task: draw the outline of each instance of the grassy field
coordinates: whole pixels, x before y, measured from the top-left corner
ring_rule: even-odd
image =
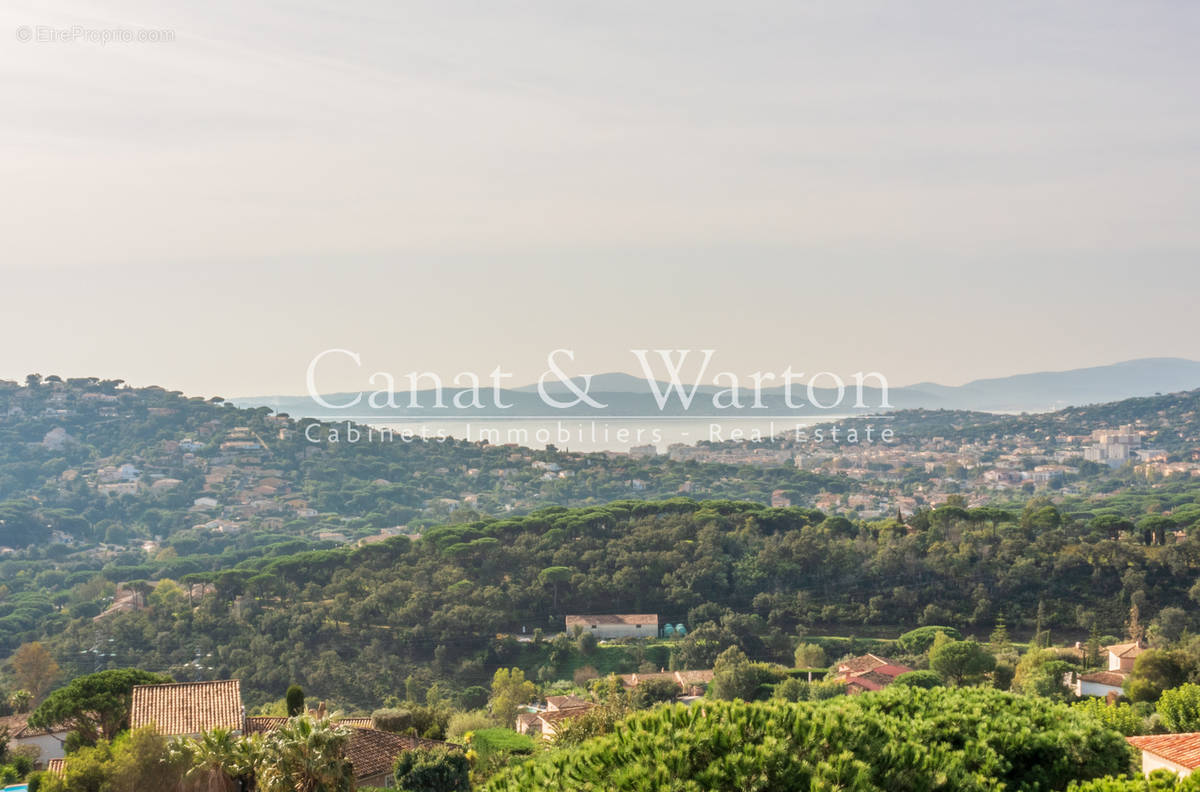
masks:
[[[533,738],[503,727],[495,727],[474,732],[473,745],[480,755],[485,757],[500,753],[520,754],[531,753],[535,746]]]

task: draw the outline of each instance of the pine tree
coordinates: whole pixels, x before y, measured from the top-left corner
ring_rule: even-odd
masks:
[[[1128,636],[1131,642],[1139,643],[1144,639],[1145,629],[1140,622],[1140,612],[1137,604],[1133,603],[1130,608],[1129,619],[1127,626],[1127,630]]]
[[[1011,639],[1009,635],[1004,617],[1001,616],[997,618],[996,624],[989,638],[991,649],[994,654],[999,655],[1006,654],[1011,651]]]
[[[1088,668],[1099,667],[1100,661],[1101,639],[1097,623],[1094,619],[1091,624],[1090,632],[1084,659],[1085,667]]]
[[[1049,630],[1044,628],[1046,618],[1044,601],[1039,599],[1036,619],[1035,632],[1033,642],[1036,646],[1043,648],[1049,647],[1050,643],[1050,637]]]

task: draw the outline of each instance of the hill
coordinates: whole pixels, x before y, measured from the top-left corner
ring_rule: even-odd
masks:
[[[407,391],[399,398],[400,406],[374,409],[365,407],[365,398],[352,410],[329,409],[305,395],[265,396],[233,399],[235,404],[246,407],[266,406],[292,415],[332,419],[352,413],[357,420],[369,415],[375,420],[424,418],[430,420],[502,418],[507,415],[538,416],[553,418],[585,416],[596,417],[679,415],[711,416],[718,415],[819,415],[824,412],[807,404],[806,379],[799,380],[793,395],[794,408],[786,406],[783,387],[764,387],[763,408],[753,408],[751,384],[743,384],[745,405],[741,409],[713,407],[712,396],[721,389],[705,383],[695,387],[697,397],[686,410],[674,398],[660,410],[653,392],[666,393],[669,385],[659,380],[651,384],[642,377],[617,372],[593,375],[589,393],[606,407],[602,411],[582,404],[565,410],[546,405],[538,395],[536,384],[501,390],[502,401],[514,405],[509,409],[498,409],[488,401],[480,408],[456,408],[451,401],[455,389],[446,389],[446,409],[433,409],[436,394],[430,390],[419,391],[416,397],[419,408],[409,408]],[[1053,372],[1041,372],[975,380],[956,387],[929,382],[890,388],[887,401],[897,409],[947,409],[1000,412],[1038,412],[1200,388],[1200,362],[1179,358],[1145,358],[1108,365]],[[837,391],[827,386],[813,389],[818,404],[838,404],[835,413],[878,412],[884,397],[877,388],[863,388],[865,410],[853,410],[854,397],[839,402]],[[328,404],[349,404],[360,394],[338,393],[322,397]],[[556,398],[568,393],[565,384],[550,380],[544,389]],[[575,386],[582,388],[582,379],[574,378]]]

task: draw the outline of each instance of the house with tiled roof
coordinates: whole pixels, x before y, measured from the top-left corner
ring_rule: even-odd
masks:
[[[836,674],[848,674],[859,673],[869,671],[882,666],[892,664],[891,660],[869,653],[864,655],[855,657],[848,658],[839,662],[836,667]]]
[[[1155,770],[1164,769],[1181,777],[1188,776],[1200,766],[1200,731],[1190,733],[1148,735],[1144,736],[1126,737],[1127,741],[1142,752],[1142,771],[1147,778]]]
[[[182,683],[137,686],[133,690],[131,727],[153,726],[159,733],[171,736],[196,736],[205,731],[220,727],[241,734],[267,733],[277,730],[287,723],[287,717],[245,716],[240,694],[240,683],[237,679],[208,682]],[[375,729],[370,718],[342,718],[334,721],[351,732],[345,757],[351,762],[358,786],[387,786],[396,760],[404,750],[451,745],[443,742],[402,735]],[[323,704],[309,715],[319,719],[326,717]]]
[[[0,717],[0,729],[7,729],[8,737],[8,749],[20,748],[37,748],[36,767],[44,767],[52,760],[66,756],[64,744],[70,729],[64,726],[47,729],[39,729],[28,726],[29,713]]]
[[[572,695],[564,695],[562,696],[548,696],[546,699],[546,711],[555,711],[574,708],[584,706],[588,706],[590,702],[585,699]]]
[[[1123,695],[1123,685],[1125,680],[1132,671],[1137,657],[1147,649],[1139,640],[1105,647],[1107,658],[1107,669],[1078,676],[1067,682],[1077,696],[1116,697]]]
[[[1116,671],[1098,671],[1077,676],[1071,687],[1077,696],[1087,696],[1109,698],[1123,695],[1123,685],[1128,673]]]
[[[659,629],[659,618],[657,614],[612,614],[608,615],[569,615],[565,617],[566,632],[571,633],[577,628],[594,635],[599,639],[636,638],[640,637],[657,638]]]
[[[218,728],[240,733],[244,730],[245,713],[241,698],[239,680],[215,681],[134,686],[132,694],[131,727],[135,729],[151,725],[161,734],[169,736],[195,736],[207,731]]]
[[[362,728],[352,727],[346,757],[351,762],[357,786],[362,787],[385,787],[391,785],[393,768],[398,757],[407,750],[448,746],[444,742],[393,733],[372,728]]]
[[[551,710],[543,710],[518,714],[515,729],[518,733],[536,736],[540,735],[543,740],[552,741],[557,735],[559,729],[564,722],[584,714],[594,708],[595,704],[587,702],[580,706]]]
[[[1131,672],[1136,659],[1146,648],[1140,641],[1111,645],[1105,649],[1108,657],[1108,670],[1114,672]]]
[[[909,672],[914,669],[873,654],[849,658],[838,663],[834,673],[830,676],[831,680],[845,683],[847,693],[854,694],[879,690],[891,684],[901,674]]]
[[[636,687],[642,682],[661,679],[675,682],[680,688],[680,696],[686,697],[703,695],[707,686],[713,679],[713,669],[698,670],[668,672],[636,673],[619,675],[620,680],[625,688],[631,689]]]

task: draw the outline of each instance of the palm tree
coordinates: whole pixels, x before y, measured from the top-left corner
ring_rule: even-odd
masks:
[[[184,779],[186,789],[190,792],[235,792],[247,788],[247,784],[253,777],[255,760],[260,747],[260,741],[255,737],[238,737],[228,730],[219,728],[203,733],[197,740],[178,740],[172,747],[172,754],[186,756],[189,767]]]
[[[16,713],[24,713],[29,711],[33,699],[33,695],[29,690],[23,689],[17,689],[10,694],[9,700],[9,704]]]
[[[257,789],[261,792],[353,792],[355,785],[353,767],[345,756],[351,732],[327,720],[316,720],[306,715],[290,718],[285,725],[267,735],[255,763]]]

